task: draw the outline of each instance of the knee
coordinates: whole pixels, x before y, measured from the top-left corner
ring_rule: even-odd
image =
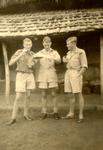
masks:
[[[82,93],[76,93],[75,96],[76,99],[80,101],[83,101],[83,98]]]
[[[54,91],[52,94],[51,92],[51,97],[54,98],[56,97],[56,93]]]
[[[15,102],[21,101],[20,100],[22,96],[22,94],[18,94],[17,92],[15,99]]]
[[[47,98],[47,94],[44,92],[42,93],[41,94],[42,98],[45,99]]]
[[[73,99],[74,97],[75,96],[71,93],[68,94],[69,99]]]
[[[27,95],[27,99],[30,99],[30,95]]]
[[[75,104],[75,98],[72,98],[71,103],[74,104]]]
[[[75,103],[75,98],[74,94],[69,94],[69,98],[72,103]]]

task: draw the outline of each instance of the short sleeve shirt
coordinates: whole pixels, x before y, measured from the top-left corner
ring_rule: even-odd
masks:
[[[28,73],[33,72],[32,68],[28,67],[32,64],[30,63],[34,63],[35,62],[33,58],[33,56],[35,53],[31,51],[30,51],[28,52],[27,52],[23,55],[21,56],[17,62],[17,66],[16,70],[19,72],[23,72]],[[22,49],[18,50],[17,50],[11,58],[12,59],[13,59],[20,55],[20,53],[24,50]]]
[[[69,51],[66,56],[67,62],[67,68],[69,69],[70,68],[79,70],[80,69],[83,67],[87,67],[86,68],[88,67],[86,54],[84,50],[82,49],[76,48],[76,50],[74,51]]]
[[[45,58],[41,58],[39,62],[40,64],[38,76],[38,82],[57,82],[57,77],[55,68],[55,64],[56,62],[60,62],[61,60],[60,56],[57,51],[56,51],[52,49],[51,49],[48,51],[47,51],[44,49],[40,51],[39,54],[42,54],[47,56],[47,54],[50,58],[51,56],[51,59],[47,58],[43,57]]]

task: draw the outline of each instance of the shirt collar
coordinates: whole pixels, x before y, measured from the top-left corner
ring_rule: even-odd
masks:
[[[53,51],[53,49],[51,48],[47,51],[44,49],[43,48],[44,52],[48,52],[48,53]]]
[[[73,51],[68,51],[67,54],[72,53],[78,53],[78,48],[76,47],[77,48]]]

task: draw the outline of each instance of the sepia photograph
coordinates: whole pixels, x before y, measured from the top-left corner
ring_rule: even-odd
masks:
[[[0,150],[103,150],[103,74],[103,0],[26,0],[0,0]]]

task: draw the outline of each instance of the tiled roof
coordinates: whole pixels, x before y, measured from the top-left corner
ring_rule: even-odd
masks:
[[[32,13],[22,14],[4,15],[0,15],[0,38],[20,36],[39,35],[54,34],[66,33],[76,31],[83,32],[101,30],[99,29],[103,29],[103,9],[87,9],[83,10],[79,10],[63,11],[54,11],[48,12]]]

